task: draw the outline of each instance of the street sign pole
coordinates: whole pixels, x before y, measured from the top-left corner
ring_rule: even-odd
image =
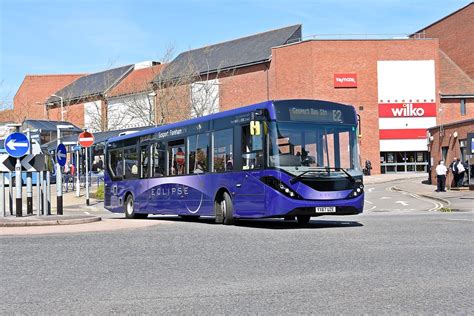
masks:
[[[86,185],[86,205],[89,205],[89,153],[89,149],[93,144],[95,140],[93,134],[86,131],[85,131],[80,134],[79,135],[78,142],[79,142],[81,146],[85,148],[85,165],[86,171],[85,169]]]
[[[15,176],[16,190],[16,217],[22,217],[22,188],[21,161],[18,157],[16,163],[15,167],[15,171],[16,177]]]
[[[76,196],[79,197],[80,195],[80,161],[79,163],[80,157],[80,150],[76,150],[76,168],[75,172],[76,176]]]
[[[86,155],[85,158],[86,177],[86,204],[87,206],[91,205],[89,203],[89,167],[88,156],[89,148],[85,148]]]
[[[27,176],[26,180],[27,190],[26,189],[27,195],[27,214],[32,216],[33,212],[33,206],[32,181],[32,174],[31,172],[27,172]],[[27,136],[28,140],[31,144],[31,133],[29,129],[27,132]],[[28,154],[32,153],[31,145]]]
[[[5,149],[9,155],[16,158],[15,172],[16,194],[16,217],[22,217],[22,177],[21,172],[22,170],[21,159],[19,159],[29,152],[30,148],[30,143],[28,137],[24,134],[19,132],[19,125],[16,126],[16,132],[9,135],[5,140]],[[10,178],[10,187],[12,190],[12,178]]]

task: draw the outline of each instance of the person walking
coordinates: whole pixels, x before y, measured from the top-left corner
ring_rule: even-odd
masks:
[[[446,192],[445,189],[446,179],[447,169],[445,165],[444,166],[444,161],[441,160],[437,166],[435,170],[436,170],[437,178],[437,188],[436,192]]]
[[[459,158],[458,157],[456,164],[457,173],[457,177],[456,186],[458,187],[462,187],[463,185],[465,173],[465,167]]]
[[[366,175],[371,175],[371,171],[372,167],[371,162],[369,159],[366,159],[365,164]]]
[[[458,177],[459,179],[458,170],[458,166],[457,162],[458,160],[455,156],[453,161],[449,166],[449,171],[452,172],[453,176],[453,187],[456,187],[458,183]]]

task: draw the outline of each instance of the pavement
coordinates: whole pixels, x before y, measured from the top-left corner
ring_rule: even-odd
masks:
[[[85,206],[84,189],[81,194],[78,198],[75,192],[71,192],[63,193],[64,215],[60,216],[56,215],[44,216],[40,216],[32,215],[20,217],[10,216],[4,217],[0,217],[0,227],[20,227],[66,225],[86,224],[103,220],[105,216],[108,219],[113,218],[117,219],[117,215],[110,213],[104,209],[102,202],[94,199],[90,199],[90,206]],[[474,191],[460,190],[447,190],[447,192],[435,192],[436,185],[426,184],[426,174],[415,174],[405,173],[403,174],[385,174],[365,176],[364,181],[365,185],[393,182],[395,190],[403,191],[423,197],[439,201],[442,205],[445,211],[474,211]],[[56,213],[54,207],[56,198],[54,185],[51,191],[51,198],[53,202],[53,207],[52,214]],[[26,206],[24,206],[23,213],[26,213]]]

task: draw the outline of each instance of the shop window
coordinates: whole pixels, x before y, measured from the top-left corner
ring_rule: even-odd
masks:
[[[448,151],[448,146],[444,146],[443,148],[442,146],[442,156],[443,162],[444,160],[446,164],[446,160]]]

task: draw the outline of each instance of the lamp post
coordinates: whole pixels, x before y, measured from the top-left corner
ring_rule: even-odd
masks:
[[[61,121],[64,121],[63,103],[63,97],[59,96],[55,94],[53,94],[50,96],[60,98],[61,110]]]
[[[59,158],[58,160],[56,156],[56,180],[57,202],[57,215],[63,215],[63,208],[62,189],[62,176],[61,167],[59,163]],[[75,128],[71,125],[57,125],[57,144],[58,148],[61,142],[60,139],[60,133],[61,129],[70,129]],[[56,155],[57,157],[57,153],[56,151]]]

